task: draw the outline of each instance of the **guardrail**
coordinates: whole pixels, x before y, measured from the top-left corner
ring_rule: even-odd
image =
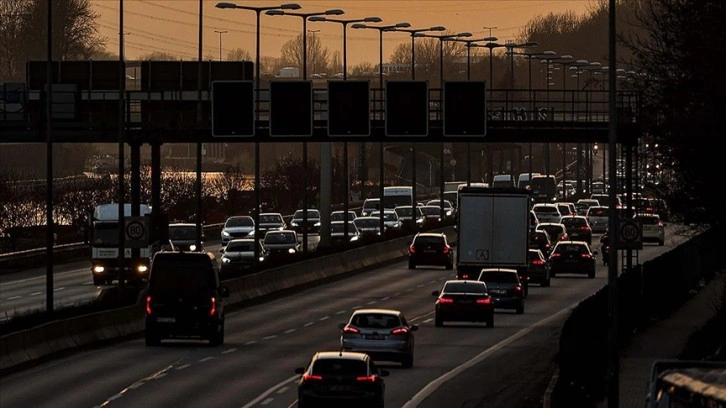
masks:
[[[144,317],[143,304],[138,302],[132,306],[47,323],[34,328],[0,336],[0,348],[3,352],[0,362],[0,374],[5,374],[39,360],[64,351],[92,344],[108,342],[141,334],[144,329]],[[336,279],[399,260],[406,256],[411,236],[405,236],[375,244],[271,269],[223,282],[230,290],[229,308],[233,309],[251,301],[285,293],[311,284]],[[450,241],[455,241],[456,234],[451,226],[435,230],[446,233]]]

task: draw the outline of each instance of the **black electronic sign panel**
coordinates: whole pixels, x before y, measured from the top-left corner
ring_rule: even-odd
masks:
[[[386,82],[385,111],[385,132],[386,136],[427,136],[429,125],[429,108],[428,81],[422,81],[410,80],[408,81],[390,81]]]
[[[443,102],[443,132],[444,136],[465,136],[480,137],[486,135],[487,120],[486,101],[486,81],[444,81]]]
[[[329,80],[328,85],[328,136],[369,136],[371,132],[370,99],[370,81],[364,80]]]
[[[312,80],[275,80],[270,82],[270,111],[269,116],[270,136],[293,136],[310,137],[313,133],[313,103]]]
[[[255,132],[254,105],[254,87],[252,81],[212,81],[212,135],[215,137],[235,137],[254,136]]]

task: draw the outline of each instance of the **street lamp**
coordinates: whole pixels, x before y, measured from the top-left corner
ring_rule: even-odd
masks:
[[[461,42],[465,44],[467,51],[467,80],[471,79],[470,78],[470,66],[471,48],[477,45],[473,44],[480,41],[487,41],[489,37],[485,38],[479,39],[472,39],[450,38],[444,39],[444,41],[450,41]]]
[[[219,61],[223,60],[222,59],[222,35],[228,32],[229,31],[223,30],[225,31],[215,30],[216,31],[214,32],[219,34]]]
[[[256,35],[255,82],[255,119],[259,121],[260,113],[260,18],[261,12],[275,9],[294,10],[302,8],[299,4],[292,3],[282,4],[278,6],[263,6],[257,7],[238,5],[234,3],[220,2],[214,7],[222,9],[240,9],[254,11],[256,15]],[[254,166],[255,180],[255,211],[254,215],[255,221],[255,225],[259,225],[260,201],[260,149],[259,142],[255,142],[255,162]],[[254,255],[255,263],[259,266],[259,246],[255,244]]]
[[[489,82],[486,87],[489,88],[490,98],[491,99],[492,92],[493,86],[493,48],[500,48],[505,46],[504,44],[500,44],[496,42],[499,39],[496,37],[488,37],[483,39],[483,40],[488,42],[482,45],[476,44],[471,44],[471,46],[489,48]]]
[[[535,47],[539,44],[533,41],[531,42],[520,43],[508,42],[503,45],[507,48],[507,53],[510,57],[510,86],[513,90],[514,86],[514,60],[513,56],[515,55],[514,49],[519,48],[521,49]]]
[[[395,31],[406,32],[410,34],[411,40],[411,79],[415,81],[415,38],[417,33],[429,32],[434,31],[444,31],[447,29],[443,26],[432,26],[432,27],[417,29],[392,29],[388,31]]]
[[[347,79],[347,26],[351,23],[380,22],[383,20],[379,17],[373,16],[357,19],[337,19],[329,18],[321,16],[311,16],[308,20],[312,22],[333,22],[341,24],[343,28],[343,49],[342,53],[343,69],[343,79]]]
[[[347,27],[350,23],[373,22],[381,22],[382,18],[375,16],[371,16],[358,19],[339,19],[329,18],[322,16],[311,16],[308,21],[315,22],[333,22],[341,24],[343,28],[343,49],[342,53],[343,71],[343,79],[347,80]],[[348,147],[348,143],[346,140],[343,144],[343,157],[344,179],[349,181]],[[346,222],[349,206],[349,183],[346,181],[344,191],[344,214],[346,214]],[[344,234],[346,241],[348,236],[348,223],[344,222]],[[321,164],[323,159],[321,158]]]
[[[379,31],[379,79],[380,93],[379,95],[381,120],[383,120],[384,109],[383,102],[383,31],[392,31],[399,28],[406,28],[410,27],[410,23],[406,22],[400,22],[392,25],[380,26],[373,26],[361,23],[354,23],[351,27],[355,29],[374,29]],[[384,210],[383,203],[384,181],[384,166],[383,162],[384,150],[383,142],[379,142],[379,149],[380,158],[379,163],[379,198],[380,196],[379,227],[382,237],[384,228]],[[416,210],[416,204],[414,199],[412,205],[412,211]]]
[[[266,14],[274,16],[286,15],[299,17],[302,18],[303,24],[302,30],[303,50],[302,62],[303,68],[303,79],[307,79],[307,24],[308,18],[315,16],[332,15],[340,15],[344,14],[344,11],[339,9],[331,9],[320,12],[300,13],[290,12],[280,9],[273,9],[266,11]]]

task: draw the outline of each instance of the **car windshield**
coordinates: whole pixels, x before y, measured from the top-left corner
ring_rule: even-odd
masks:
[[[264,239],[264,244],[278,244],[293,243],[295,242],[295,238],[294,234],[290,233],[273,233],[275,234],[267,233]]]
[[[377,219],[359,219],[361,218],[354,220],[354,223],[360,228],[376,228],[379,226],[379,222],[381,222]]]
[[[169,226],[169,239],[174,240],[192,240],[196,239],[196,226]]]
[[[443,245],[444,241],[443,237],[437,236],[419,236],[415,238],[414,243],[415,245],[436,244]]]
[[[335,223],[331,223],[331,232],[334,233],[344,233],[344,230],[345,224],[341,222],[337,222]],[[356,230],[354,223],[350,222],[348,224],[348,233],[351,234],[355,232]]]
[[[337,359],[318,359],[314,364],[312,370],[312,374],[318,375],[338,377],[339,376],[364,376],[368,375],[366,362],[361,360]]]
[[[573,217],[569,218],[562,218],[561,223],[567,227],[572,226],[572,227],[576,227],[587,226],[587,222],[586,219],[577,217]]]
[[[230,242],[225,249],[225,252],[249,252],[254,251],[254,247],[252,242]]]
[[[280,216],[274,215],[260,215],[260,223],[282,223],[282,219]]]
[[[307,217],[310,218],[319,218],[319,212],[316,210],[307,210]],[[294,213],[293,218],[299,219],[303,218],[304,213],[303,210],[298,210]]]
[[[556,236],[564,232],[563,226],[559,225],[541,225],[537,227],[537,228],[545,230],[550,236]]]
[[[395,211],[399,216],[400,217],[411,217],[412,215],[412,209],[409,207],[405,208],[396,208]]]
[[[589,216],[602,217],[606,217],[608,216],[608,212],[607,208],[596,208],[590,207],[588,210],[588,214]]]
[[[635,219],[640,221],[642,224],[647,225],[656,225],[660,222],[658,217],[648,216],[637,216]]]
[[[534,210],[537,213],[549,213],[554,214],[558,213],[558,209],[556,207],[550,206],[543,206],[539,207],[535,207]]]
[[[214,286],[214,272],[211,263],[207,262],[203,264],[196,262],[191,262],[187,259],[174,260],[164,259],[162,265],[155,265],[150,276],[150,288],[155,294],[163,296],[170,295],[177,295],[186,297],[207,295]]]
[[[455,293],[473,293],[482,294],[487,293],[487,289],[485,284],[481,283],[469,282],[465,282],[447,282],[443,288],[443,292],[448,294]]]
[[[231,217],[233,218],[229,218],[225,224],[225,228],[232,227],[254,226],[254,220],[250,217]]]
[[[441,211],[440,207],[421,207],[421,210],[424,215],[428,215],[439,216],[441,212]]]
[[[583,254],[588,252],[587,248],[583,245],[575,244],[561,244],[556,248],[555,252],[558,253],[581,253]]]
[[[516,273],[499,271],[488,271],[486,272],[482,272],[479,278],[480,281],[488,282],[511,283],[517,283],[517,277]]]

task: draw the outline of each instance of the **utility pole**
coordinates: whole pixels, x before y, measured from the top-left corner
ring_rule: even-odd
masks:
[[[228,31],[224,30],[226,31],[214,30],[216,31],[214,32],[219,34],[219,61],[222,61],[222,35],[228,32]]]

